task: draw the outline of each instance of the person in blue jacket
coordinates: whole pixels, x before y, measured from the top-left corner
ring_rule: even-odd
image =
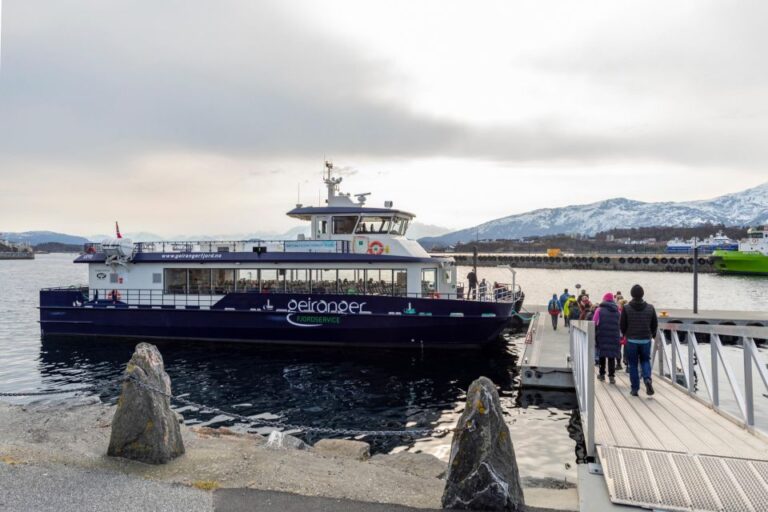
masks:
[[[558,319],[562,312],[559,299],[556,293],[553,293],[552,299],[549,302],[547,306],[548,313],[550,314],[552,322],[553,330],[557,330]]]

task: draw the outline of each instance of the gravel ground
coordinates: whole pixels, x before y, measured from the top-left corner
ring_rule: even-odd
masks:
[[[0,510],[8,512],[48,512],[99,512],[106,510],[143,512],[147,511],[168,512],[209,512],[213,510],[213,497],[211,493],[180,485],[163,483],[118,473],[101,470],[91,470],[62,465],[38,466],[0,463]]]

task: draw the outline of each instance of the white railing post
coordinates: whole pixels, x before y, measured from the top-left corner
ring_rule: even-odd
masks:
[[[687,345],[688,361],[688,372],[686,378],[687,382],[686,383],[689,394],[694,394],[695,390],[694,381],[694,354],[695,348],[694,346],[696,342],[695,335],[693,331],[687,331],[686,334]]]
[[[587,348],[586,374],[587,382],[587,395],[586,399],[587,405],[587,421],[588,425],[587,452],[588,456],[594,458],[596,453],[595,448],[595,437],[594,433],[595,429],[594,399],[595,389],[594,361],[595,353],[595,327],[594,322],[587,322],[587,334],[586,338]]]
[[[747,338],[743,337],[743,353],[744,375],[745,410],[745,418],[747,426],[754,426],[754,400],[753,389],[752,366],[752,344],[749,343]]]
[[[670,377],[674,386],[677,382],[677,364],[678,356],[676,339],[679,343],[679,339],[676,331],[673,330],[671,333],[671,354]]]
[[[710,353],[711,351],[710,360],[712,381],[712,390],[711,388],[713,406],[718,409],[719,405],[719,374],[718,347],[720,343],[719,336],[718,334],[712,334],[710,337]]]

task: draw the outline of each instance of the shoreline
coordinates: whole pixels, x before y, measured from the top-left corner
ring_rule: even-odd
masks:
[[[255,434],[237,434],[226,429],[197,428],[180,425],[187,453],[164,465],[155,466],[106,456],[114,407],[87,400],[78,402],[69,401],[44,405],[17,406],[0,402],[0,431],[5,432],[0,444],[0,465],[83,470],[124,475],[163,484],[181,485],[191,489],[244,489],[285,492],[306,496],[395,505],[424,509],[440,509],[446,463],[429,454],[405,452],[375,455],[364,461],[301,450],[267,448],[265,437]],[[526,501],[530,506],[572,511],[578,508],[578,498],[575,487],[559,488],[555,479],[527,478],[523,472]]]

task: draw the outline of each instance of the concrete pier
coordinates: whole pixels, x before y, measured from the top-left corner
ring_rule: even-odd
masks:
[[[627,271],[672,272],[692,272],[694,262],[693,255],[687,254],[667,254],[663,253],[649,254],[607,254],[601,253],[579,254],[565,254],[557,256],[549,256],[545,254],[531,254],[486,253],[478,255],[478,266],[490,266],[507,265],[518,268],[565,269]],[[703,256],[698,257],[698,272],[703,273],[715,273],[715,267],[710,255]],[[456,253],[446,254],[454,257],[458,265],[472,265],[472,254]]]

